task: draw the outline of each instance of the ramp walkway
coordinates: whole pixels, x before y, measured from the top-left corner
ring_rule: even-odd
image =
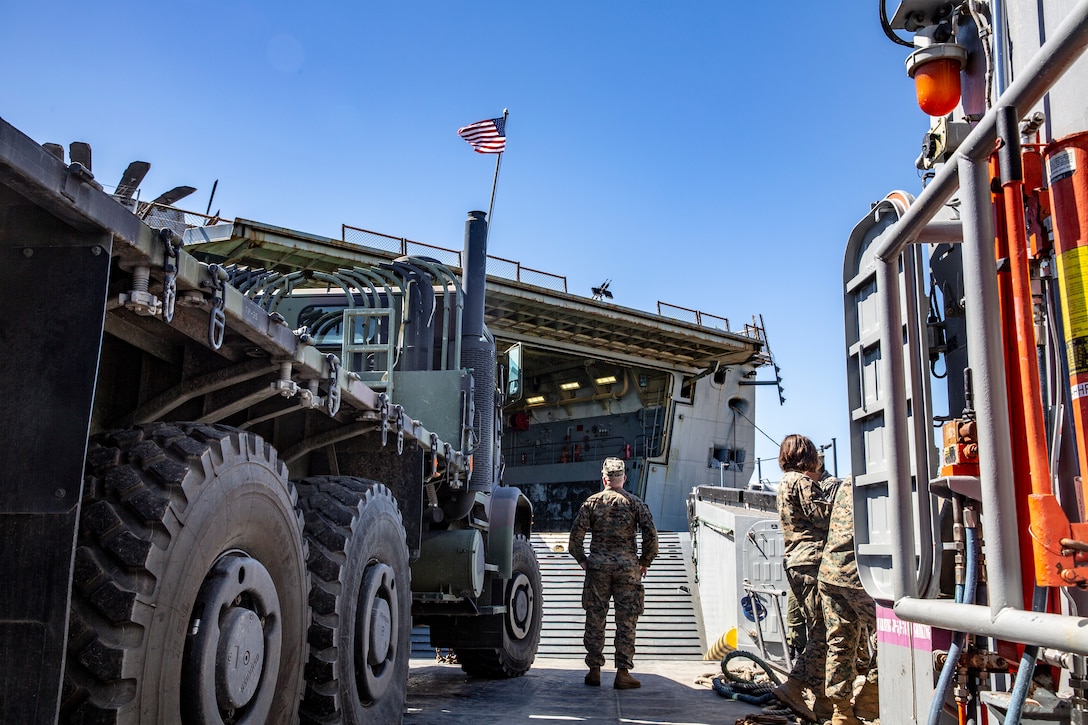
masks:
[[[659,532],[659,554],[645,580],[645,610],[639,621],[636,636],[636,662],[651,660],[700,660],[705,650],[694,585],[689,574],[689,535],[685,532]],[[580,605],[584,573],[567,551],[568,534],[564,532],[532,534],[531,542],[540,564],[543,588],[543,627],[537,658],[582,660],[586,654],[583,645],[584,611]],[[434,658],[436,652],[430,647],[427,627],[415,627],[413,631],[413,658]],[[614,610],[610,610],[606,632],[605,655],[610,667],[613,654]]]
[[[650,659],[701,659],[704,652],[693,592],[694,586],[689,579],[681,538],[689,535],[676,532],[659,532],[659,553],[645,580],[645,610],[639,619],[636,635],[636,661]],[[541,567],[544,595],[544,619],[538,657],[584,659],[585,651],[582,642],[585,618],[581,603],[584,573],[567,551],[568,534],[564,533],[540,533],[532,535],[532,543]],[[614,627],[614,607],[609,613],[606,635],[605,660],[612,662]]]

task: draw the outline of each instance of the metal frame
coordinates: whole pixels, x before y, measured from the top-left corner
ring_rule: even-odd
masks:
[[[972,132],[950,160],[896,224],[885,230],[875,242],[875,262],[881,300],[881,348],[885,355],[883,366],[889,392],[886,423],[888,436],[890,513],[897,529],[891,585],[896,615],[906,620],[1088,655],[1088,618],[1025,611],[1018,562],[1016,507],[1013,491],[1006,390],[1000,343],[1000,324],[997,301],[996,273],[991,248],[993,235],[986,161],[996,139],[996,119],[1000,108],[1032,109],[1083,53],[1088,44],[1088,0],[1081,0]],[[968,306],[968,342],[978,420],[984,536],[987,542],[988,607],[920,598],[914,562],[903,561],[908,555],[913,559],[915,520],[910,504],[912,484],[907,451],[906,378],[899,337],[902,329],[898,268],[901,255],[910,245],[925,241],[926,226],[962,186],[964,285],[980,293]]]

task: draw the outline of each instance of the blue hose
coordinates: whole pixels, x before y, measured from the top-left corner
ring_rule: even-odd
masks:
[[[1007,725],[1019,725],[1023,709],[1034,673],[1039,647],[1031,645],[1025,646],[1011,694],[1007,712],[1004,722]],[[1032,611],[1045,611],[1048,592],[1048,588],[1036,586],[1033,594]]]
[[[941,672],[931,706],[928,723],[930,725],[939,725],[944,703],[946,699],[954,677],[957,663],[962,650],[966,635],[962,632],[955,632],[948,651],[947,658]]]
[[[950,690],[957,665],[966,637],[963,632],[955,632],[948,651],[948,655],[940,674],[929,714],[928,725],[939,725],[944,703]],[[975,527],[965,527],[966,568],[965,579],[962,591],[957,587],[957,603],[974,603],[978,577],[978,536]]]
[[[966,559],[965,566],[966,570],[963,597],[963,603],[971,604],[975,603],[978,575],[979,543],[977,529],[969,526],[965,527]]]

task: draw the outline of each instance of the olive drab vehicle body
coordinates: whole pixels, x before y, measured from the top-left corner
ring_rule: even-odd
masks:
[[[541,570],[530,538],[534,531],[567,531],[580,503],[600,486],[601,461],[612,455],[626,460],[631,488],[648,502],[659,530],[686,530],[686,495],[696,483],[743,489],[754,473],[755,387],[781,381],[756,379],[759,368],[773,364],[761,319],[732,332],[728,319],[659,302],[656,315],[612,304],[607,282],[589,298],[567,292],[565,279],[487,254],[487,222],[481,212],[469,212],[463,249],[448,249],[347,226],[337,240],[258,222],[183,211],[175,203],[194,189],[180,186],[147,203],[135,194],[149,165],[133,161],[111,194],[93,178],[87,144],[39,144],[0,118],[0,322],[5,362],[0,382],[12,412],[0,421],[5,474],[0,495],[0,722],[396,723],[403,717],[412,644],[449,654],[472,676],[503,678],[525,674],[537,655],[544,613]]]
[[[494,340],[483,322],[487,225],[479,211],[468,216],[463,277],[429,258],[404,258],[366,266],[301,275],[201,262],[186,248],[180,212],[133,202],[128,179],[107,195],[89,172],[89,151],[74,143],[66,165],[61,147],[43,147],[0,118],[0,327],[3,331],[4,477],[0,494],[0,722],[395,723],[403,718],[413,622],[428,624],[433,643],[454,650],[467,673],[512,678],[530,669],[540,637],[541,577],[530,543],[532,504],[519,490],[499,483],[499,380]]]

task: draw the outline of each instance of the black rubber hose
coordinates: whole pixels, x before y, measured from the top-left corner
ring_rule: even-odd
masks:
[[[882,29],[888,38],[898,44],[907,47],[913,48],[914,44],[899,37],[893,30],[888,19],[886,9],[886,0],[877,0],[879,5],[879,10],[881,25]]]

